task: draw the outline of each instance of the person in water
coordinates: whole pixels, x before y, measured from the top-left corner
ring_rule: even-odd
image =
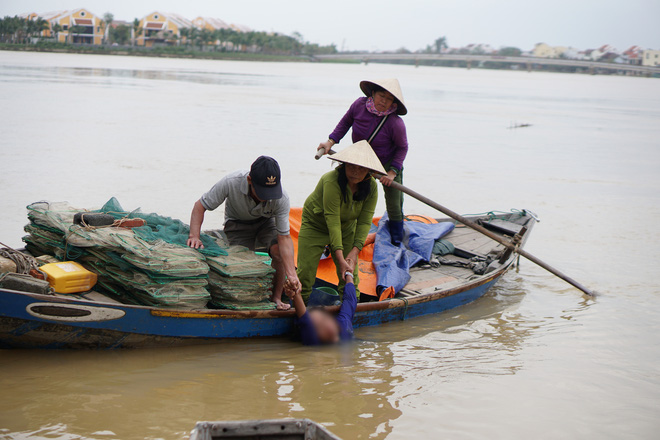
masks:
[[[285,284],[285,292],[293,301],[297,318],[297,327],[300,332],[300,339],[304,345],[313,345],[332,344],[353,339],[353,320],[357,305],[356,289],[353,280],[353,274],[347,271],[342,278],[345,284],[343,300],[338,314],[334,316],[323,308],[312,308],[308,310],[302,297],[297,290],[297,284],[292,280],[287,280]]]
[[[358,255],[363,247],[371,226],[378,197],[378,185],[369,172],[385,173],[380,162],[367,141],[360,141],[329,158],[340,163],[338,167],[322,176],[315,189],[306,200],[303,207],[301,224],[298,240],[298,277],[302,285],[302,297],[306,303],[315,283],[319,261],[328,244],[336,267],[340,292],[344,284],[344,273],[349,272],[355,273],[355,286],[360,282],[356,271]]]
[[[352,127],[352,142],[367,140],[370,144],[387,172],[379,179],[383,183],[392,242],[397,246],[403,239],[404,232],[403,223],[403,194],[399,191],[389,187],[393,181],[402,184],[403,180],[403,165],[408,149],[408,143],[405,124],[401,117],[407,113],[398,79],[385,79],[380,80],[360,82],[360,88],[366,96],[359,98],[354,102],[329,136],[328,140],[319,144],[318,149],[328,154],[333,145],[338,144]]]
[[[289,197],[282,187],[280,167],[275,159],[262,155],[252,165],[250,171],[238,171],[224,177],[218,182],[195,203],[191,214],[190,234],[186,244],[195,249],[204,248],[200,238],[201,228],[206,211],[213,211],[225,202],[225,216],[224,231],[230,244],[244,246],[254,251],[267,251],[272,259],[272,266],[276,269],[271,299],[280,310],[290,309],[290,305],[281,302],[284,280],[288,277],[295,285],[299,285],[295,264],[293,241],[290,236],[289,214],[290,208]]]

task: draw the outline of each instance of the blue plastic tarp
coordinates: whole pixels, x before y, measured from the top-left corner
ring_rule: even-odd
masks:
[[[446,235],[454,229],[454,224],[450,222],[442,222],[434,224],[427,224],[411,221],[404,221],[404,240],[400,246],[396,246],[391,243],[391,237],[389,229],[389,221],[386,213],[380,220],[377,233],[373,257],[373,263],[376,269],[378,286],[388,287],[392,286],[398,292],[403,289],[410,279],[409,269],[421,261],[430,261],[435,241]]]

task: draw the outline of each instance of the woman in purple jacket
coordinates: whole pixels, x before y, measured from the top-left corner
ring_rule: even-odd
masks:
[[[367,139],[388,174],[379,178],[384,187],[386,205],[392,242],[396,245],[400,244],[403,239],[403,193],[390,187],[392,181],[402,183],[403,165],[408,149],[408,144],[405,125],[400,116],[407,113],[398,79],[387,79],[373,81],[362,81],[359,86],[366,96],[357,99],[351,106],[330,135],[328,140],[319,144],[318,150],[324,150],[325,155],[329,153],[331,148],[341,140],[351,127],[353,143]]]

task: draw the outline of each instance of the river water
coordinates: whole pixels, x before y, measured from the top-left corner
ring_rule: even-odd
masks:
[[[198,420],[309,417],[346,439],[658,438],[660,401],[660,229],[654,223],[660,216],[660,83],[659,79],[381,65],[258,63],[82,55],[0,52],[0,242],[19,247],[28,202],[66,200],[78,207],[97,207],[115,195],[128,210],[136,207],[187,220],[194,201],[224,174],[247,166],[261,153],[278,158],[293,205],[301,205],[330,163],[312,160],[316,145],[325,138],[359,92],[359,79],[399,77],[410,113],[405,117],[411,147],[406,163],[406,184],[460,213],[529,208],[541,216],[526,249],[600,292],[594,301],[525,260],[518,272],[510,272],[485,298],[447,313],[356,331],[357,342],[346,347],[305,348],[284,340],[225,342],[213,346],[106,352],[0,351],[0,438],[97,439],[181,439]],[[407,213],[435,214],[429,208],[407,198]],[[220,227],[222,213],[208,214],[205,226]],[[532,127],[508,129],[514,123],[530,123]]]

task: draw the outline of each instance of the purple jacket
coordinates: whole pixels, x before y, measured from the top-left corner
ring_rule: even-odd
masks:
[[[391,114],[379,132],[371,143],[372,148],[385,167],[391,160],[391,166],[401,171],[408,149],[408,144],[405,125],[402,119],[397,114]],[[338,144],[352,126],[352,139],[354,143],[363,140],[367,140],[380,122],[382,118],[369,112],[366,107],[367,97],[361,97],[354,102],[329,137]]]

